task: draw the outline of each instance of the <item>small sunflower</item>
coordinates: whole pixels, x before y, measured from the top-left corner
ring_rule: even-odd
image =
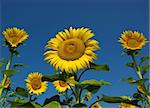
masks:
[[[56,36],[56,37],[49,40],[46,46],[46,48],[49,50],[44,53],[45,57],[45,60],[49,61],[47,62],[54,66],[55,69],[58,70],[58,67],[63,73],[63,71],[70,72],[74,71],[75,72],[80,69],[90,66],[90,62],[93,62],[93,58],[94,60],[97,56],[96,55],[93,51],[97,50],[99,49],[98,42],[95,40],[91,39],[94,35],[90,29],[86,28],[77,28],[77,29],[70,27],[70,29],[69,30],[65,29],[64,32],[59,32]]]
[[[135,106],[130,104],[124,103],[120,103],[120,104],[119,108],[137,108]]]
[[[29,91],[29,93],[37,94],[37,95],[41,94],[46,91],[47,87],[47,82],[46,81],[42,81],[41,78],[42,78],[42,74],[41,74],[37,72],[33,72],[35,73],[30,73],[27,78],[26,81],[26,87]]]
[[[91,108],[102,108],[102,107],[99,103],[95,103],[94,106],[93,104]]]
[[[61,80],[56,80],[58,81],[54,81],[53,83],[56,88],[57,91],[59,92],[63,92],[67,90],[68,89],[70,89],[70,86],[74,86],[74,84],[70,83],[68,85],[68,83]],[[75,79],[73,78],[75,77],[70,77],[68,80],[70,79],[71,80]]]
[[[13,28],[8,28],[4,31],[1,33],[4,35],[5,39],[11,46],[12,47],[17,47],[19,43],[21,43],[28,38],[28,35],[25,30],[24,32],[24,29],[20,29],[15,27]]]
[[[121,39],[120,37],[119,42],[121,42],[123,47],[127,49],[134,50],[141,49],[147,42],[147,40],[143,34],[135,31],[134,32],[132,31],[126,31],[121,34]]]

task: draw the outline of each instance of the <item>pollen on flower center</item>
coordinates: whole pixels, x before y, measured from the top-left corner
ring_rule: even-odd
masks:
[[[138,45],[138,41],[134,39],[132,39],[128,41],[128,45],[132,47],[136,47]]]
[[[41,88],[41,81],[38,79],[33,79],[31,83],[32,88],[35,90],[37,90]]]
[[[70,39],[65,41],[61,44],[59,45],[58,54],[60,58],[70,61],[68,60],[75,60],[79,58],[84,54],[85,50],[85,46],[82,40],[75,38],[74,39]]]

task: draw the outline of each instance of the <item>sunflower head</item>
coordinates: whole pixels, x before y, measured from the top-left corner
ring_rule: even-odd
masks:
[[[14,48],[18,46],[18,44],[22,43],[22,42],[28,38],[28,35],[25,30],[24,32],[24,29],[20,29],[15,27],[13,28],[8,28],[4,31],[2,33],[4,36],[7,43],[9,43],[10,46]]]
[[[46,46],[47,50],[44,54],[45,56],[45,60],[46,60],[52,65],[53,65],[56,70],[60,69],[61,71],[70,72],[74,71],[75,72],[80,69],[88,67],[93,60],[94,59],[96,58],[96,53],[95,55],[94,51],[99,49],[98,42],[95,40],[91,39],[94,35],[90,29],[86,28],[77,28],[77,29],[70,27],[70,29],[69,30],[65,29],[64,32],[59,32],[56,36],[56,37],[49,40]]]
[[[74,86],[74,84],[65,82],[61,80],[56,80],[58,81],[54,81],[53,83],[56,88],[57,91],[59,92],[63,92],[67,90],[68,89],[70,89],[70,86]],[[74,78],[75,77],[71,77],[67,80],[73,80]]]
[[[42,74],[41,74],[37,72],[33,72],[35,73],[30,73],[27,78],[26,81],[26,86],[29,91],[29,93],[33,94],[37,94],[37,95],[41,94],[46,91],[47,87],[47,82],[46,81],[42,81],[41,78],[42,78]]]
[[[147,40],[143,34],[135,31],[126,31],[122,33],[120,38],[119,41],[120,42],[121,42],[123,47],[127,49],[134,50],[140,49],[146,44]]]
[[[99,103],[95,103],[94,106],[93,104],[91,108],[102,108],[102,107]]]
[[[124,103],[120,103],[119,108],[137,108],[135,106],[130,104]]]

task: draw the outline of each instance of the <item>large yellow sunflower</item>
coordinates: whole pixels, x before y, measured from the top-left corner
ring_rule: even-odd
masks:
[[[146,44],[147,40],[143,34],[135,31],[134,32],[132,31],[126,31],[122,33],[120,38],[119,41],[120,42],[121,42],[123,47],[127,49],[134,50],[140,49]]]
[[[119,108],[137,108],[135,106],[130,104],[124,103],[120,103],[120,104]]]
[[[94,106],[93,104],[91,108],[102,108],[102,107],[99,103],[95,103]]]
[[[20,29],[15,27],[13,28],[8,28],[4,31],[3,32],[2,34],[4,35],[5,39],[11,46],[12,47],[17,47],[19,43],[21,43],[28,38],[28,35],[25,30],[24,32],[24,29]]]
[[[68,89],[70,89],[70,86],[74,86],[74,84],[65,82],[61,80],[56,80],[58,81],[54,81],[53,83],[56,88],[57,91],[59,92],[63,92],[67,90]],[[71,80],[75,79],[73,78],[75,77],[70,77],[68,80],[70,79]]]
[[[47,82],[46,81],[42,81],[41,78],[42,78],[42,74],[41,74],[37,72],[33,72],[35,73],[30,73],[27,78],[26,81],[26,86],[29,91],[29,93],[33,94],[37,94],[37,95],[41,94],[46,91],[47,87]]]
[[[70,29],[69,30],[65,29],[64,32],[59,32],[56,36],[56,37],[49,40],[46,46],[46,47],[48,50],[48,51],[44,53],[45,57],[45,61],[46,60],[52,65],[53,65],[56,70],[58,70],[58,67],[63,73],[63,71],[70,72],[74,71],[75,72],[80,69],[87,67],[90,65],[90,62],[93,62],[93,59],[96,58],[96,54],[92,51],[99,49],[98,42],[95,40],[91,39],[94,35],[90,29],[86,28],[77,28],[77,29],[70,27]]]

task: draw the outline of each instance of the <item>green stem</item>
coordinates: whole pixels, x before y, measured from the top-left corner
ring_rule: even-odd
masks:
[[[77,80],[77,81],[81,81],[80,80],[82,76],[88,69],[89,68],[86,69],[83,71],[82,72]]]
[[[76,94],[73,89],[70,85],[71,84],[67,83],[69,86],[75,98],[77,99],[77,98]]]
[[[8,62],[6,66],[6,70],[9,70],[12,60],[13,56],[13,52],[10,52],[10,56]],[[2,85],[4,85],[7,80],[7,76],[4,74],[3,76]],[[1,88],[0,91],[0,96],[1,98],[2,94],[4,88]]]
[[[132,53],[131,56],[132,59],[134,64],[134,67],[139,78],[139,79],[143,79],[143,76],[141,74],[139,65],[137,65],[137,63],[135,59],[134,53]],[[150,106],[150,96],[144,93],[144,95],[145,95],[147,99],[147,102]],[[146,88],[145,87],[145,84],[143,82],[142,87]]]
[[[92,107],[92,105],[96,104],[96,103],[101,101],[101,99],[98,100],[92,103],[89,107],[90,108]]]
[[[8,91],[7,89],[4,97],[3,100],[2,108],[5,108],[5,105],[6,101],[5,103]]]
[[[81,97],[83,89],[82,87],[79,93],[79,103],[81,103]]]
[[[132,58],[134,65],[134,67],[139,78],[142,79],[143,79],[142,75],[141,74],[139,66],[138,66],[133,53],[132,52],[131,57]]]

